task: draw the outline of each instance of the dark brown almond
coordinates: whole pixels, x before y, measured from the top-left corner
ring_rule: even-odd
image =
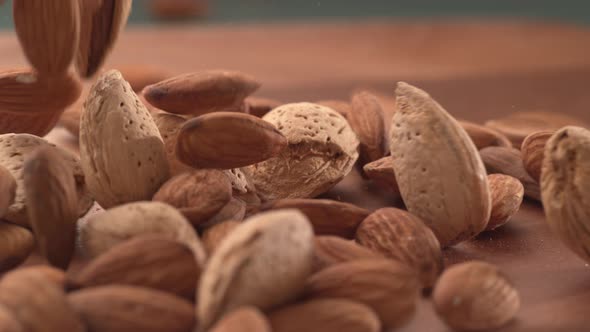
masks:
[[[167,203],[177,208],[192,224],[196,226],[206,222],[217,214],[232,198],[232,188],[229,180],[223,171],[212,169],[202,169],[180,174],[172,178],[162,185],[158,192],[154,195],[153,200]]]
[[[282,103],[273,99],[257,97],[249,97],[244,101],[248,106],[248,113],[255,116],[262,117],[273,109],[282,105]]]
[[[223,222],[216,224],[204,230],[201,240],[205,249],[206,253],[210,256],[226,237],[228,235],[237,227],[241,224],[241,221],[228,220]]]
[[[116,68],[119,70],[125,79],[136,93],[139,93],[147,86],[164,80],[172,76],[164,69],[152,66],[140,65],[129,65],[125,66],[120,66]]]
[[[70,163],[63,158],[63,153],[50,146],[44,146],[36,149],[25,158],[23,169],[24,189],[27,202],[27,209],[28,217],[40,251],[50,264],[63,269],[67,268],[74,253],[76,237],[76,223],[78,219],[78,194],[74,175]]]
[[[319,271],[330,266],[350,261],[370,259],[375,259],[383,257],[380,253],[372,251],[359,245],[353,241],[344,239],[336,236],[315,236],[314,257],[314,271]]]
[[[176,153],[179,161],[196,168],[210,168],[227,169],[243,167],[263,161],[278,155],[288,144],[287,139],[271,124],[254,116],[247,114],[224,112],[218,112],[197,117],[186,122],[181,128],[177,138]]]
[[[539,183],[534,180],[527,172],[524,167],[522,157],[520,151],[516,149],[507,147],[488,147],[480,150],[480,155],[488,173],[489,174],[499,173],[511,176],[519,180],[523,184],[525,196],[533,199],[539,201],[541,200],[540,188]]]
[[[352,111],[348,114],[347,119],[352,129],[356,133],[360,143],[359,148],[359,161],[361,166],[373,161],[380,159],[386,155],[385,142],[385,134],[384,115],[380,104],[377,98],[369,92],[364,91],[355,94],[352,98],[351,103]]]
[[[4,166],[0,166],[0,219],[7,213],[8,209],[14,202],[16,194],[17,183],[14,177]]]
[[[160,113],[152,115],[164,142],[166,153],[170,167],[170,172],[172,176],[192,170],[193,168],[179,161],[176,155],[176,145],[179,132],[182,125],[186,122],[185,118],[174,114],[166,113]]]
[[[80,290],[69,294],[68,299],[73,308],[80,316],[86,325],[89,331],[112,332],[127,332],[131,331],[154,332],[191,332],[195,327],[196,320],[192,303],[186,300],[164,292],[141,287],[113,285],[96,287]]]
[[[11,269],[21,264],[32,253],[35,244],[33,234],[26,228],[5,222],[0,221],[0,272]]]
[[[315,103],[329,108],[339,113],[347,119],[348,115],[352,110],[351,106],[347,101],[339,100],[322,100],[315,102]]]
[[[533,133],[526,137],[523,142],[521,148],[521,153],[524,167],[527,172],[534,180],[538,182],[540,181],[542,165],[543,161],[546,143],[553,134],[553,131],[542,131]]]
[[[465,121],[459,121],[460,124],[470,137],[478,150],[491,146],[511,147],[512,145],[511,141],[505,136],[499,132],[491,128],[471,122]]]
[[[114,284],[140,286],[160,290],[190,299],[194,298],[195,290],[200,274],[200,270],[190,249],[177,241],[154,235],[145,235],[130,239],[112,248],[92,261],[69,281],[71,287],[92,287],[110,284]]]
[[[287,209],[298,209],[307,216],[313,227],[316,235],[335,235],[347,238],[353,238],[358,225],[369,215],[370,211],[349,203],[342,202],[325,199],[281,199],[264,204],[261,208],[262,210]]]
[[[390,155],[382,158],[367,164],[363,166],[363,171],[366,176],[373,182],[379,186],[391,192],[396,195],[400,195],[399,189],[395,175],[393,167],[393,161]]]
[[[406,211],[394,208],[382,208],[369,215],[360,225],[356,233],[356,239],[360,244],[385,256],[398,261],[414,269],[419,277],[423,287],[431,288],[444,268],[442,252],[439,242],[433,232],[417,217]]]
[[[77,0],[44,1],[28,0],[13,0],[13,13],[15,30],[22,48],[27,59],[38,72],[50,76],[61,75],[65,73],[73,60],[75,52],[78,46],[80,25],[80,16]]]
[[[199,115],[216,111],[239,108],[243,104],[244,99],[259,88],[260,84],[251,77],[238,72],[226,71],[205,71],[196,73],[183,74],[146,87],[143,93],[147,101],[154,106],[171,113]]]
[[[492,206],[490,218],[486,230],[493,230],[505,224],[511,219],[513,215],[517,213],[522,203],[524,194],[524,188],[521,182],[514,177],[502,174],[490,174],[488,178],[492,202]]]
[[[209,332],[271,332],[270,324],[264,314],[254,307],[242,307],[224,316],[220,320]]]

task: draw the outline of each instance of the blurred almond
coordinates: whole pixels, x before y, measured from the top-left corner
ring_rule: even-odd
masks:
[[[349,102],[341,100],[322,100],[315,102],[315,103],[329,108],[339,113],[346,118],[347,118],[350,112],[352,112],[352,108]]]
[[[230,220],[242,221],[246,215],[247,205],[243,200],[234,197],[216,214],[211,218],[207,221],[199,226],[204,227],[209,227],[218,223]]]
[[[490,174],[488,178],[492,200],[492,207],[490,219],[486,228],[486,230],[492,230],[503,225],[509,221],[513,215],[517,213],[523,201],[524,188],[521,182],[517,178],[502,174]]]
[[[25,332],[25,327],[20,323],[12,312],[7,309],[7,308],[0,304],[0,331],[7,332]]]
[[[338,264],[351,261],[382,258],[382,255],[359,245],[353,241],[344,239],[336,236],[315,236],[314,255],[314,271],[316,272],[328,267]]]
[[[228,235],[241,224],[241,221],[228,220],[223,222],[216,224],[204,230],[202,237],[202,242],[206,252],[211,255],[215,250]]]
[[[325,199],[282,199],[270,202],[262,206],[261,210],[292,209],[297,209],[304,213],[309,219],[314,229],[315,234],[320,235],[335,235],[347,238],[353,238],[358,225],[369,215],[369,211],[352,204],[348,203]]]
[[[199,115],[212,112],[238,108],[243,104],[245,98],[258,89],[260,85],[256,80],[242,73],[229,71],[205,71],[180,75],[146,87],[143,92],[147,101],[154,106],[171,113]]]
[[[4,167],[0,165],[0,219],[7,213],[9,207],[14,203],[16,192],[17,184],[15,179],[13,175]]]
[[[33,273],[41,275],[44,279],[52,282],[56,285],[61,289],[66,290],[66,275],[64,270],[47,265],[33,265],[31,266],[20,267],[19,270],[21,272]]]
[[[193,168],[179,161],[176,155],[176,145],[181,126],[186,122],[185,118],[174,114],[166,113],[153,114],[154,121],[159,130],[161,136],[163,140],[170,169],[170,174],[174,176],[187,171],[193,170]]]
[[[164,80],[172,76],[164,69],[152,66],[142,65],[127,65],[125,66],[118,66],[116,69],[120,71],[125,80],[128,81],[131,87],[138,94],[147,86]]]
[[[390,155],[364,165],[363,170],[364,174],[373,182],[379,186],[391,192],[396,195],[400,195],[399,190],[393,167],[393,161]]]
[[[2,221],[0,221],[0,272],[9,270],[19,265],[27,259],[34,249],[35,243],[33,235],[28,229]]]
[[[273,109],[280,106],[282,103],[273,99],[257,97],[249,97],[244,101],[248,106],[248,113],[258,117],[262,117]]]
[[[149,0],[151,14],[157,18],[170,20],[179,19],[183,19],[203,16],[207,14],[209,4],[207,0]]]
[[[470,137],[478,150],[490,146],[512,147],[511,141],[501,133],[495,130],[488,127],[471,122],[465,121],[459,121],[460,124]]]
[[[545,148],[547,142],[554,132],[550,131],[544,131],[542,132],[535,132],[526,137],[523,142],[521,147],[521,151],[524,167],[527,172],[535,181],[540,182],[542,164],[544,156]]]
[[[56,125],[60,119],[62,114],[62,110],[56,111],[49,111],[42,113],[20,113],[20,114],[4,112],[0,111],[0,134],[15,133],[25,133],[41,137],[47,135]]]
[[[351,103],[351,112],[348,114],[347,119],[354,132],[356,133],[360,143],[359,148],[359,161],[361,166],[373,161],[380,159],[386,155],[385,144],[385,136],[384,115],[380,104],[376,97],[369,92],[363,91],[353,95]]]
[[[224,316],[209,332],[270,332],[272,331],[269,323],[264,314],[254,307],[243,307],[232,312]]]

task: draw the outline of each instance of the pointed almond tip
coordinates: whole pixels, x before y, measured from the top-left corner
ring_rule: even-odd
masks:
[[[401,81],[397,83],[397,87],[395,93],[397,98],[398,97],[413,97],[417,96],[424,97],[428,97],[429,95],[424,91],[412,85],[402,81]]]

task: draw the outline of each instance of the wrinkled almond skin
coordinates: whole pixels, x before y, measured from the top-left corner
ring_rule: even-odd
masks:
[[[356,239],[361,245],[408,266],[415,270],[424,288],[431,288],[444,268],[442,252],[438,240],[432,231],[417,217],[406,211],[394,208],[382,208],[369,215],[360,225],[356,233]]]
[[[330,331],[347,332],[377,332],[381,331],[381,325],[378,317],[368,306],[359,303],[344,299],[319,299],[301,303],[289,305],[269,313],[269,319],[273,332],[298,332],[302,331],[311,332],[326,332]]]
[[[488,178],[492,200],[492,206],[490,218],[486,230],[493,230],[507,223],[518,211],[522,203],[524,194],[524,188],[521,182],[517,178],[502,174],[490,174]]]
[[[61,118],[62,113],[61,110],[57,111],[50,111],[43,113],[21,113],[19,114],[3,112],[0,109],[0,134],[15,133],[25,133],[41,137],[47,135],[56,125]]]
[[[26,228],[16,225],[0,221],[0,271],[6,271],[19,265],[27,259],[34,249],[35,241],[32,233]]]
[[[391,152],[395,174],[402,197],[408,211],[420,218],[432,229],[443,247],[447,247],[472,238],[485,229],[490,213],[491,203],[485,168],[473,143],[463,128],[434,100],[426,92],[405,83],[399,82],[396,92],[398,110],[394,113],[391,128]]]
[[[527,172],[536,182],[540,182],[541,173],[546,143],[553,134],[555,132],[549,131],[543,131],[541,132],[536,132],[531,134],[525,138],[521,146],[521,153],[524,167]]]
[[[205,330],[227,313],[241,306],[251,305],[266,310],[288,302],[297,297],[311,271],[313,258],[313,232],[308,220],[302,213],[295,210],[282,210],[258,214],[250,218],[231,232],[214,252],[210,258],[201,278],[198,291],[197,310],[201,328]]]
[[[215,250],[227,236],[242,223],[239,221],[229,220],[214,225],[204,230],[203,234],[201,239],[205,250],[210,256]]]
[[[471,122],[465,121],[459,121],[460,124],[467,133],[472,140],[478,150],[487,147],[492,146],[511,147],[512,145],[511,141],[501,133],[495,130],[488,127]]]
[[[194,329],[196,322],[192,303],[181,298],[159,291],[146,288],[130,286],[113,285],[109,286],[94,287],[73,292],[68,295],[68,301],[74,309],[80,316],[90,331],[113,332],[139,331],[150,332],[190,332]]]
[[[466,330],[471,331],[496,329],[505,325],[514,318],[520,308],[520,298],[518,292],[507,278],[493,265],[482,262],[473,261],[452,266],[445,271],[437,283],[433,293],[433,302],[436,311],[443,321],[454,330],[461,331]]]
[[[498,173],[511,176],[519,180],[523,184],[525,196],[538,201],[541,201],[540,185],[527,172],[524,168],[520,151],[514,148],[508,147],[490,147],[480,150],[480,155],[486,167],[488,174],[493,174]]]
[[[167,113],[160,113],[156,114],[153,114],[154,121],[158,128],[164,143],[167,157],[170,168],[170,174],[173,176],[192,170],[193,168],[179,161],[176,155],[176,145],[179,132],[181,127],[186,121],[186,119],[178,115]]]
[[[384,157],[386,153],[385,142],[385,134],[384,115],[380,104],[377,98],[369,92],[364,91],[354,94],[351,101],[351,112],[348,114],[347,119],[351,127],[357,135],[359,142],[359,161],[361,166]]]
[[[8,209],[14,202],[16,194],[17,183],[13,175],[4,167],[0,165],[0,219],[7,213]]]
[[[276,100],[266,98],[256,97],[248,97],[245,101],[248,107],[248,113],[258,117],[262,117],[273,109],[280,106],[282,103]]]
[[[229,180],[225,174],[221,171],[213,169],[200,169],[178,175],[165,182],[153,198],[154,201],[160,201],[171,205],[175,207],[195,226],[206,222],[220,211],[232,198],[232,188]]]
[[[382,255],[357,244],[353,241],[344,239],[336,236],[316,236],[314,243],[314,272],[317,272],[331,266],[351,261],[382,258]]]
[[[353,238],[358,225],[369,215],[369,211],[352,204],[326,199],[281,199],[266,204],[261,207],[262,210],[291,209],[297,209],[307,216],[314,229],[314,233],[318,235],[335,235],[349,239]]]
[[[395,175],[393,167],[393,160],[390,155],[382,158],[366,164],[364,165],[363,170],[364,175],[377,185],[391,192],[395,195],[400,195],[399,189]]]
[[[142,92],[149,103],[158,108],[171,113],[182,114],[201,115],[207,113],[237,108],[243,103],[244,99],[259,88],[260,84],[251,77],[238,72],[226,71],[206,71],[195,73],[183,74],[146,87]]]
[[[69,282],[72,287],[81,288],[112,284],[130,285],[156,289],[190,299],[194,298],[196,285],[200,274],[200,270],[190,249],[181,243],[161,236],[153,235],[145,235],[130,239],[112,248],[89,263]]]
[[[328,298],[342,298],[365,304],[375,311],[379,317],[384,328],[389,329],[400,327],[408,323],[415,313],[421,287],[413,270],[405,265],[386,259],[360,260],[343,263],[331,266],[311,276],[307,281],[304,296],[309,299]]]
[[[97,201],[104,209],[133,201],[150,200],[157,190],[169,177],[169,168],[164,145],[158,129],[150,114],[118,71],[109,71],[101,76],[93,86],[86,101],[80,124],[80,154],[82,166],[86,175],[89,189]]]
[[[547,222],[551,230],[561,239],[563,243],[585,261],[590,263],[590,234],[589,230],[590,217],[590,206],[588,202],[590,195],[588,183],[590,183],[590,131],[579,127],[568,126],[557,131],[549,140],[546,145],[541,178],[542,200]]]
[[[210,331],[215,332],[272,332],[270,324],[264,314],[254,307],[243,307],[232,312],[224,316]]]

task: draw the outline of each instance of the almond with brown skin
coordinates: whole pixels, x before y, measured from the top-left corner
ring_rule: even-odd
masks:
[[[383,116],[383,111],[379,102],[375,96],[368,92],[364,91],[353,95],[351,102],[351,112],[348,114],[347,119],[351,127],[356,134],[359,140],[359,161],[361,166],[381,158],[386,155],[385,146],[385,129]]]
[[[217,214],[232,198],[232,188],[229,180],[225,174],[221,171],[213,169],[201,169],[180,174],[172,178],[162,185],[158,192],[154,195],[153,200],[167,203],[175,207],[195,226],[199,225],[206,222]]]
[[[68,295],[68,301],[74,309],[80,316],[90,331],[113,332],[139,331],[150,332],[191,332],[195,328],[196,322],[194,313],[193,304],[186,300],[164,292],[140,287],[116,285],[108,286],[94,287],[73,292]]]
[[[350,203],[348,203],[325,199],[282,199],[267,203],[260,208],[263,210],[286,209],[297,209],[304,213],[310,221],[314,229],[315,234],[320,235],[335,235],[347,238],[353,238],[358,226],[371,212]]]
[[[524,188],[521,182],[517,178],[502,174],[490,174],[488,178],[492,200],[492,207],[490,219],[486,228],[486,230],[493,230],[503,225],[509,221],[513,215],[517,213],[522,203],[524,194]]]
[[[214,332],[272,332],[270,324],[264,314],[254,307],[243,307],[232,312],[224,316],[210,331]]]
[[[475,146],[465,131],[453,117],[425,92],[401,81],[396,88],[397,111],[393,115],[390,146],[394,169],[402,198],[409,212],[423,220],[434,232],[443,248],[472,238],[484,230],[489,219],[491,204],[485,169]]]
[[[364,165],[363,170],[364,174],[373,182],[379,186],[391,192],[396,195],[399,195],[399,189],[395,175],[393,167],[393,160],[390,155]]]
[[[200,225],[200,227],[209,227],[218,223],[230,220],[242,221],[245,218],[247,210],[247,205],[243,200],[234,197],[215,215],[206,222]]]
[[[372,251],[364,247],[359,245],[353,241],[344,239],[336,236],[315,236],[314,255],[314,271],[316,272],[328,267],[342,263],[351,261],[382,258],[383,256],[377,252]]]
[[[356,239],[360,244],[385,256],[393,259],[410,267],[415,270],[424,288],[431,288],[444,268],[442,254],[439,242],[433,232],[417,217],[406,211],[394,208],[382,208],[369,215],[360,225],[356,233]]]
[[[276,100],[267,98],[257,97],[249,97],[244,101],[248,106],[248,113],[255,116],[262,117],[273,109],[280,106],[282,103]]]
[[[511,147],[512,145],[509,139],[499,132],[495,130],[488,127],[471,122],[465,121],[459,121],[459,122],[463,128],[468,134],[472,140],[478,150],[482,149],[486,147],[491,146]]]
[[[212,112],[238,108],[243,104],[244,99],[259,88],[260,84],[251,77],[238,72],[226,71],[205,71],[196,73],[183,74],[146,87],[143,92],[147,101],[154,106],[171,113],[198,115]]]
[[[132,65],[120,66],[116,69],[121,72],[122,76],[128,81],[131,87],[135,92],[139,94],[147,86],[164,80],[172,76],[164,69],[152,66],[144,65],[137,65],[136,64]]]
[[[178,242],[161,236],[153,235],[144,235],[133,238],[115,246],[89,263],[69,281],[71,287],[83,288],[111,284],[115,284],[139,286],[155,289],[170,293],[190,299],[194,299],[196,286],[200,273],[200,268],[195,261],[193,254],[189,248]]]
[[[540,182],[542,164],[544,156],[545,148],[547,142],[554,132],[550,131],[539,132],[533,133],[526,137],[523,142],[521,148],[521,153],[524,167],[527,172],[535,181]]]
[[[8,208],[14,203],[16,192],[17,184],[15,179],[13,175],[4,167],[0,165],[0,219],[8,212]]]
[[[182,126],[186,122],[185,118],[174,114],[166,113],[160,113],[156,114],[153,114],[153,118],[163,140],[165,146],[166,154],[170,168],[170,174],[173,176],[192,170],[193,168],[179,161],[176,155],[176,147],[178,135]]]
[[[210,168],[227,169],[243,167],[277,156],[288,144],[287,139],[271,124],[252,115],[227,112],[218,112],[200,116],[186,122],[181,128],[178,134],[176,149],[177,156],[180,161],[195,168]]]
[[[11,269],[19,265],[26,260],[33,250],[35,245],[35,241],[32,233],[28,229],[12,224],[0,221],[0,272]]]
[[[61,117],[62,111],[50,111],[42,113],[21,113],[19,114],[3,112],[0,109],[0,134],[13,133],[25,133],[41,137],[47,135],[57,124]]]
[[[498,173],[511,176],[519,180],[524,187],[524,195],[539,202],[541,199],[540,186],[527,172],[524,167],[520,151],[510,147],[488,147],[480,150],[480,155],[486,167],[488,174],[493,174]]]
[[[349,102],[342,100],[320,100],[322,101],[317,101],[316,104],[324,106],[329,108],[337,112],[343,116],[343,117],[347,118],[350,112],[351,113],[352,112],[352,108]]]
[[[13,13],[15,30],[24,53],[28,60],[39,73],[48,76],[58,76],[65,73],[73,60],[75,52],[78,46],[80,25],[80,18],[78,1],[74,0],[48,1],[24,0],[14,0],[13,5]]]
[[[345,299],[318,299],[300,303],[294,304],[281,308],[269,313],[269,319],[273,332],[298,332],[302,331],[311,332],[377,332],[381,331],[381,325],[379,319],[373,310],[363,304]]]
[[[228,220],[223,222],[216,224],[204,230],[202,236],[202,240],[203,246],[206,252],[211,255],[215,250],[227,236],[242,223],[239,221],[232,220]]]

